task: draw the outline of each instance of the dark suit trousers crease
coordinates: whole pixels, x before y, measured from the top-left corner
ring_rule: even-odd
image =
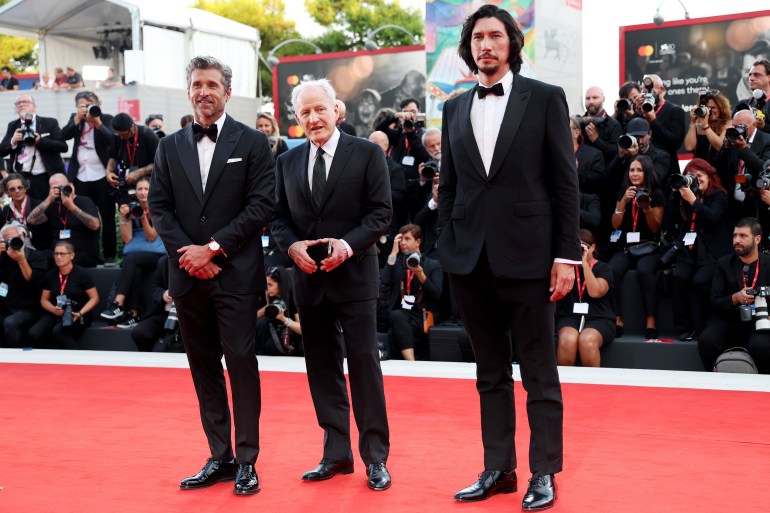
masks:
[[[234,457],[231,441],[231,424],[227,390],[221,358],[223,354],[227,365],[233,400],[233,416],[235,427],[235,456],[238,463],[255,463],[259,452],[259,420],[261,408],[261,395],[259,371],[255,351],[255,330],[253,320],[258,307],[257,293],[243,296],[223,291],[216,279],[208,280],[197,280],[189,292],[174,298],[178,313],[180,327],[198,400],[203,428],[209,443],[212,458],[226,460]]]
[[[324,431],[324,457],[337,460],[352,459],[350,435],[350,410],[343,364],[343,355],[347,354],[347,358],[354,417],[359,433],[359,451],[364,464],[386,462],[389,451],[389,432],[382,374],[379,359],[376,330],[376,300],[369,300],[335,304],[324,297],[318,305],[299,307],[303,330],[303,338],[309,385],[319,425]],[[337,319],[342,327],[344,335],[340,335],[336,325]]]
[[[485,470],[510,470],[518,467],[514,440],[516,423],[512,371],[512,337],[518,357],[523,386],[527,393],[527,411],[530,430],[529,464],[531,472],[554,473],[562,471],[563,433],[563,409],[561,389],[557,370],[553,338],[554,328],[554,305],[549,302],[549,279],[519,280],[493,277],[487,261],[486,252],[482,251],[477,267],[468,275],[450,274],[450,281],[455,289],[459,309],[469,335],[477,363],[477,389],[480,397],[482,437]]]
[[[116,258],[116,247],[117,239],[115,218],[116,206],[115,198],[112,196],[113,190],[105,178],[97,180],[90,182],[84,182],[77,179],[74,180],[76,194],[88,197],[95,203],[98,209],[101,220],[101,233],[103,253],[104,258]]]

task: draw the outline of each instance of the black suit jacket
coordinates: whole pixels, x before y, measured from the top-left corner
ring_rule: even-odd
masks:
[[[64,141],[57,119],[44,117],[36,115],[35,130],[41,136],[37,145],[37,149],[48,176],[57,173],[64,173],[65,169],[61,153],[66,152],[68,148]],[[9,170],[13,172],[16,158],[22,148],[23,142],[13,149],[10,142],[16,130],[22,126],[21,120],[17,118],[8,124],[7,132],[0,145],[0,157],[9,156],[10,164]]]
[[[612,161],[612,158],[605,160],[604,156],[600,150],[586,144],[580,144],[575,154],[578,163],[577,168],[580,191],[586,193],[594,193],[598,194],[602,189],[604,183],[606,163]],[[617,156],[617,144],[615,144],[614,154]]]
[[[96,152],[102,164],[106,167],[111,154],[113,150],[114,139],[116,138],[111,128],[112,116],[106,114],[101,116],[103,126],[94,132],[94,143]],[[62,136],[64,140],[73,139],[73,147],[68,168],[68,176],[72,182],[76,178],[79,170],[78,151],[80,144],[82,131],[87,121],[82,120],[79,124],[75,125],[74,121],[75,115],[73,112],[68,122],[62,130]]]
[[[419,312],[424,308],[436,314],[436,307],[442,295],[443,277],[443,272],[439,262],[422,254],[420,264],[427,278],[425,282],[421,284],[413,310]],[[401,284],[404,280],[407,273],[404,254],[400,253],[395,265],[385,265],[382,271],[383,298],[387,298],[389,311],[400,308],[401,302]],[[414,295],[415,291],[409,291]]]
[[[214,262],[223,269],[215,279],[225,291],[236,294],[251,294],[266,288],[260,232],[268,223],[272,210],[272,196],[274,189],[274,161],[266,135],[236,121],[228,115],[217,140],[204,193],[202,186],[197,147],[191,124],[174,134],[161,139],[155,159],[149,201],[153,224],[164,244],[169,255],[169,291],[175,297],[185,294],[197,280],[180,268],[178,249],[189,244],[203,245],[215,239],[226,254],[215,257]]]
[[[325,294],[332,302],[345,302],[375,299],[379,296],[379,275],[378,262],[374,245],[382,234],[388,230],[392,215],[390,178],[382,149],[373,143],[340,132],[340,139],[329,171],[320,210],[316,210],[311,197],[308,178],[310,142],[305,143],[280,156],[277,161],[275,199],[275,211],[270,230],[279,247],[286,252],[293,243],[302,240],[312,240],[329,237],[346,240],[353,252],[353,256],[331,272],[317,271],[311,275],[301,272],[294,273],[295,304],[302,306],[319,304]]]
[[[731,295],[743,289],[743,268],[744,264],[736,254],[732,253],[719,259],[712,283],[711,294],[711,302],[713,313],[727,322],[739,324],[741,322],[738,306],[732,304]],[[770,256],[760,253],[758,262],[760,269],[756,287],[770,285]],[[753,264],[750,268],[748,283],[752,284],[754,273]],[[754,325],[753,319],[750,325]]]
[[[515,74],[488,176],[485,171],[470,121],[471,104],[476,101],[476,88],[446,102],[443,110],[442,157],[439,191],[439,229],[438,252],[444,271],[455,274],[469,274],[475,267],[484,246],[491,271],[497,278],[540,279],[549,277],[554,258],[579,261],[581,257],[578,232],[579,214],[578,181],[565,97],[562,89]]]

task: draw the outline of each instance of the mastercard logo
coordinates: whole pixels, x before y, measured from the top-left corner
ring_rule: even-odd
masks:
[[[297,85],[300,81],[298,76],[296,75],[289,75],[291,76],[287,77],[286,81],[288,85],[293,86]]]
[[[289,137],[294,138],[299,138],[304,136],[304,132],[302,128],[299,126],[296,125],[289,127],[288,132]]]
[[[653,55],[654,51],[654,50],[653,46],[649,45],[644,45],[646,46],[640,46],[637,51],[639,57],[649,57]]]

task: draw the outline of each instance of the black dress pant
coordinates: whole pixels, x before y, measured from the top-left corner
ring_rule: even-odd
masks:
[[[388,333],[388,337],[391,357],[396,357],[402,350],[409,349],[414,349],[416,354],[415,358],[419,360],[425,360],[429,359],[427,337],[424,332],[423,314],[420,308],[416,307],[411,310],[397,309],[392,310],[388,316],[388,320],[391,327]]]
[[[323,457],[338,460],[352,459],[349,418],[350,407],[342,359],[347,356],[353,412],[359,435],[359,450],[361,458],[366,465],[386,462],[389,452],[389,432],[376,329],[376,299],[344,303],[334,303],[325,298],[319,304],[299,307],[302,326],[304,347],[309,385],[319,425],[325,432]],[[344,354],[341,337],[344,341]]]
[[[158,339],[165,334],[164,325],[168,316],[167,313],[157,313],[143,318],[135,327],[130,330],[132,339],[140,351],[151,351]]]
[[[78,349],[76,340],[85,330],[90,324],[90,316],[83,317],[83,322],[76,321],[71,325],[66,327],[62,325],[62,318],[47,312],[28,330],[27,336],[32,346],[36,348],[69,349]]]
[[[705,370],[712,371],[716,360],[722,352],[733,347],[742,347],[747,349],[761,374],[770,374],[770,331],[755,331],[755,320],[739,322],[728,322],[718,317],[712,317],[698,339],[698,346],[699,354],[704,365]]]
[[[690,253],[684,253],[677,260],[672,270],[672,277],[673,281],[671,291],[674,326],[678,333],[688,333],[694,331],[698,335],[703,331],[709,318],[711,286],[716,269],[716,260],[703,265],[696,264]]]
[[[233,294],[222,289],[217,279],[198,280],[189,291],[182,296],[174,297],[181,331],[199,404],[202,423],[213,459],[228,460],[235,456],[238,463],[255,463],[259,452],[259,420],[261,409],[261,393],[259,372],[255,349],[254,321],[259,302],[257,293],[243,295]],[[232,394],[235,431],[235,452],[231,442],[231,420],[226,383],[221,359],[223,354],[227,365]]]
[[[622,288],[625,274],[628,270],[635,269],[643,302],[645,316],[655,314],[656,296],[657,292],[656,267],[661,256],[661,252],[653,252],[652,254],[640,257],[636,257],[624,251],[617,251],[612,257],[609,262],[613,272],[613,299],[616,310],[616,315],[621,315],[622,309]]]
[[[114,190],[110,185],[105,178],[90,182],[83,182],[77,179],[74,180],[76,194],[89,197],[97,206],[101,220],[102,244],[103,255],[105,259],[110,258],[114,259],[116,256],[116,246],[117,240],[115,219],[116,207],[116,203],[114,195]]]
[[[553,339],[554,333],[554,304],[549,301],[549,279],[521,280],[494,277],[487,262],[486,252],[482,251],[477,267],[468,275],[450,274],[460,312],[471,340],[477,364],[477,389],[480,397],[482,437],[485,469],[507,471],[518,467],[514,441],[516,422],[512,370],[512,337],[518,357],[523,385],[527,393],[527,411],[530,430],[529,464],[531,471],[552,474],[562,470],[563,450],[563,404]]]
[[[146,252],[134,252],[124,256],[122,264],[117,286],[117,293],[122,294],[126,296],[125,305],[125,310],[138,310],[142,300],[141,279],[143,274],[148,274],[154,272],[157,266],[157,262],[162,255],[158,253]]]

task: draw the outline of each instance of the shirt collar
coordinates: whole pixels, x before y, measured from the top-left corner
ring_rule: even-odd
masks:
[[[497,83],[501,83],[505,94],[509,93],[512,85],[513,79],[513,74],[510,69]],[[491,87],[496,84],[490,84],[487,86],[479,81],[479,85],[486,87]]]
[[[329,140],[322,146],[322,149],[333,158],[340,139],[340,132],[336,127],[333,133]],[[310,145],[310,156],[311,160],[314,160],[316,156],[318,147],[312,143]]]

